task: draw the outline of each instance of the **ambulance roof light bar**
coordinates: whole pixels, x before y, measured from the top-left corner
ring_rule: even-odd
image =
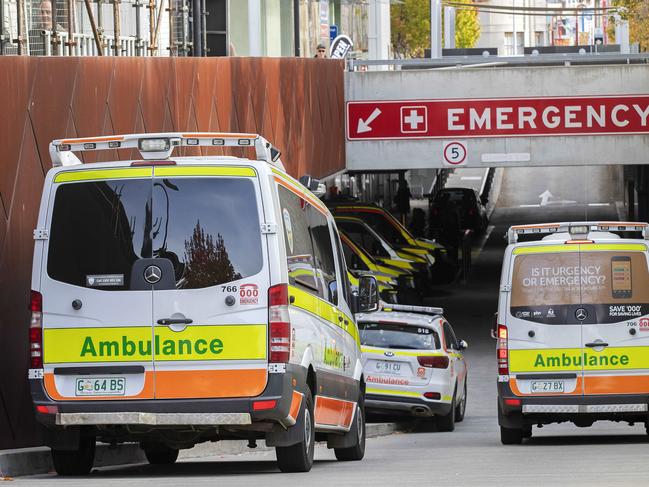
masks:
[[[54,166],[71,166],[83,163],[73,152],[124,149],[137,149],[144,160],[151,160],[168,159],[176,147],[255,147],[257,160],[261,160],[285,170],[280,158],[281,152],[269,142],[258,134],[239,133],[152,133],[150,134],[134,134],[99,137],[53,140],[50,144],[49,151]]]
[[[379,306],[379,310],[386,311],[399,311],[433,315],[442,315],[444,311],[443,308],[438,307],[422,306],[407,305],[387,303],[380,301]]]
[[[641,232],[644,239],[649,240],[648,224],[644,222],[600,221],[602,222],[568,222],[541,224],[521,225],[516,225],[509,228],[507,236],[509,244],[517,243],[519,235],[563,233],[568,233],[573,237],[583,237],[591,231],[614,232]]]

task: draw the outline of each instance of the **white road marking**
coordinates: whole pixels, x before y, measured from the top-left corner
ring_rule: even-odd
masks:
[[[518,206],[522,208],[536,208],[542,206],[539,204],[522,204]]]
[[[610,206],[610,203],[589,203],[588,206],[595,207],[599,207]]]
[[[543,193],[539,195],[539,198],[541,198],[541,202],[540,205],[542,206],[546,206],[551,198],[553,197],[553,195],[547,188]]]

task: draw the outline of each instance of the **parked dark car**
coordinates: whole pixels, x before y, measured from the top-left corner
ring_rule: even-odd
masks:
[[[467,188],[444,188],[438,192],[430,203],[430,216],[429,225],[435,234],[435,229],[442,229],[446,227],[459,225],[459,230],[469,229],[479,234],[486,230],[488,223],[487,210],[479,194],[475,189]],[[451,220],[457,219],[457,223]]]

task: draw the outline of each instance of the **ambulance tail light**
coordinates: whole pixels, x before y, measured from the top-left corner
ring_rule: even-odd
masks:
[[[497,330],[497,352],[498,374],[501,375],[509,375],[508,344],[508,331],[506,325],[499,324]]]
[[[420,356],[416,358],[422,367],[433,368],[444,369],[448,368],[449,364],[449,358],[446,356]]]
[[[30,368],[35,369],[39,369],[43,367],[42,345],[42,295],[38,292],[31,290],[30,303],[31,319],[29,331],[30,355]]]
[[[291,339],[290,335],[291,331],[289,313],[288,284],[279,284],[269,288],[269,362],[274,363],[286,363],[289,361],[291,345]]]

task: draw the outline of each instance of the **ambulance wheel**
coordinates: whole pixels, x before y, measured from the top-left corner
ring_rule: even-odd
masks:
[[[454,393],[453,398],[451,404],[451,409],[447,414],[442,416],[438,416],[436,421],[438,432],[450,432],[454,431],[455,427],[456,416],[456,393]]]
[[[162,444],[148,444],[142,447],[148,462],[152,465],[167,465],[174,464],[178,458],[179,450],[167,446]]]
[[[465,415],[467,400],[467,385],[465,380],[464,390],[463,395],[459,403],[456,408],[455,413],[455,423],[463,421]]]
[[[314,460],[315,430],[313,401],[311,391],[307,389],[302,402],[298,424],[303,428],[302,435],[302,440],[297,444],[286,447],[276,447],[276,455],[279,469],[283,472],[307,472],[311,470]]]
[[[366,438],[365,425],[365,417],[364,408],[360,402],[356,404],[355,420],[353,424],[351,433],[355,435],[356,439],[356,444],[353,446],[345,448],[336,448],[333,450],[338,461],[358,461],[363,459],[365,451],[365,442]]]
[[[96,440],[94,436],[85,437],[81,436],[79,443],[78,448],[74,450],[65,450],[51,449],[52,457],[54,468],[57,474],[63,476],[77,476],[89,474],[94,464],[95,448]]]
[[[520,428],[506,428],[501,426],[500,429],[501,442],[506,445],[521,444],[524,436],[524,431]]]

